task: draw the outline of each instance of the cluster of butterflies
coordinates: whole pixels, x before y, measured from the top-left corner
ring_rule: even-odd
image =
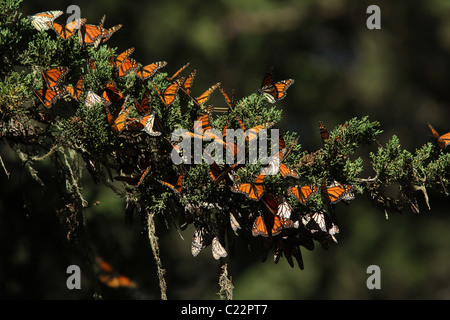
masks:
[[[278,262],[283,255],[293,267],[293,257],[297,260],[299,267],[303,269],[300,245],[310,250],[314,248],[314,240],[319,241],[322,246],[327,248],[329,243],[337,243],[335,235],[339,233],[333,206],[342,201],[346,203],[354,199],[354,186],[339,182],[335,179],[323,180],[317,185],[291,185],[285,191],[303,206],[315,195],[319,193],[329,210],[320,209],[312,213],[298,214],[283,194],[266,194],[265,179],[277,168],[284,179],[300,179],[299,173],[283,163],[297,143],[298,137],[288,148],[283,137],[279,137],[279,151],[270,158],[268,166],[263,168],[253,181],[244,183],[235,178],[235,172],[244,165],[237,162],[220,166],[212,160],[209,169],[209,176],[214,184],[225,183],[230,185],[231,192],[241,194],[250,200],[261,204],[263,210],[246,215],[236,212],[229,212],[229,225],[236,235],[241,231],[249,231],[255,237],[261,236],[263,240],[263,258],[266,259],[269,249],[274,245],[274,261]],[[41,71],[45,86],[35,94],[46,108],[51,108],[59,98],[68,97],[91,107],[99,103],[105,107],[107,121],[113,131],[118,134],[124,131],[142,131],[153,137],[160,136],[164,130],[163,125],[152,109],[150,104],[152,96],[148,90],[144,94],[143,98],[129,103],[130,96],[125,96],[113,80],[109,80],[101,92],[96,92],[85,88],[84,74],[79,78],[75,85],[65,84],[65,78],[70,71],[67,67],[58,66]],[[171,76],[165,78],[170,84],[163,90],[157,87],[152,79],[168,62],[161,61],[143,65],[131,57],[135,48],[130,48],[117,55],[112,54],[109,62],[116,78],[124,77],[132,71],[139,79],[151,81],[157,95],[165,107],[170,107],[181,93],[187,97],[197,106],[200,113],[191,131],[186,132],[186,136],[221,142],[225,151],[235,159],[240,148],[234,141],[228,142],[226,138],[228,128],[232,119],[227,122],[220,136],[212,131],[211,116],[214,111],[233,110],[236,106],[235,101],[228,96],[219,83],[213,85],[197,97],[193,97],[191,91],[196,72],[195,68],[187,77],[179,76],[189,63],[183,66]],[[78,31],[79,43],[96,47],[108,40],[122,25],[104,29],[104,16],[98,25],[86,25],[86,19],[76,19],[64,26],[54,21],[63,11],[49,11],[33,15],[28,18],[37,30],[53,30],[62,39],[67,40]],[[192,256],[197,256],[202,249],[211,245],[213,257],[219,259],[227,256],[221,235],[215,234],[207,225],[196,225],[191,245]],[[293,78],[275,82],[272,67],[265,74],[258,92],[266,98],[269,103],[274,103],[286,97],[287,90],[294,82]],[[235,116],[236,121],[245,134],[247,144],[257,138],[260,131],[273,126],[271,122],[265,123],[248,128],[241,119]],[[119,176],[114,179],[139,187],[152,170],[149,165],[137,177]],[[172,183],[159,179],[157,181],[173,190],[178,196],[183,197],[183,181],[187,174],[183,171]],[[216,89],[220,89],[227,105],[226,109],[204,105]],[[450,142],[450,133],[441,136],[429,125],[432,132],[441,148],[447,147]],[[319,130],[324,144],[329,143],[330,135],[323,123],[319,121]],[[95,70],[95,61],[88,61],[89,68]],[[197,209],[187,205],[187,210],[195,211]],[[133,110],[137,111],[138,116],[131,116]],[[336,142],[342,137],[338,136]]]

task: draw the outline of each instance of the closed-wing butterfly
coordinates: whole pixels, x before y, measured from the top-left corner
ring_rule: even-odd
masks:
[[[195,68],[188,76],[181,87],[183,92],[189,96],[190,94],[193,83],[195,77],[197,72]]]
[[[69,23],[65,25],[62,25],[58,23],[54,22],[48,23],[52,26],[51,27],[59,37],[65,40],[66,40],[72,36],[79,30],[81,29],[86,22],[85,18],[81,19],[75,19],[73,20]]]
[[[67,92],[73,99],[78,101],[81,95],[83,89],[85,76],[83,75],[82,75],[77,82],[75,86],[70,85],[66,85],[65,88]]]
[[[202,227],[196,227],[195,231],[194,232],[191,244],[191,254],[195,257],[199,254],[201,250],[211,243],[213,236],[206,228]]]
[[[65,67],[58,66],[58,67],[51,68],[45,71],[42,71],[43,77],[47,87],[50,88],[54,88],[60,85],[69,71],[69,68]]]
[[[267,194],[262,197],[263,202],[271,213],[285,219],[290,219],[292,211],[292,208],[285,198],[282,196],[270,194]]]
[[[225,249],[220,242],[218,237],[216,235],[212,240],[211,247],[212,250],[212,254],[215,260],[218,260],[227,256],[227,253]]]
[[[184,171],[183,173],[181,173],[177,180],[175,184],[174,184],[160,180],[158,180],[160,183],[168,187],[174,191],[178,194],[181,193],[183,186],[183,180],[185,175]]]
[[[428,126],[436,140],[440,148],[445,149],[450,143],[450,132],[447,133],[443,135],[439,135],[435,129],[430,125],[432,124],[427,123]]]
[[[49,88],[45,88],[36,92],[35,94],[46,108],[51,108],[54,103],[60,98],[61,98],[65,91],[64,89],[60,88],[54,88],[56,89]]]
[[[261,172],[253,182],[249,183],[242,183],[231,187],[232,192],[244,194],[247,198],[255,201],[259,201],[264,193],[265,190],[264,185],[264,180],[266,176],[266,172]]]
[[[302,218],[302,222],[306,228],[310,230],[312,234],[317,233],[324,233],[329,236],[333,239],[333,241],[337,243],[335,236],[335,234],[339,233],[339,228],[325,212],[321,211],[318,211],[313,214],[307,214]]]
[[[267,71],[265,75],[260,89],[258,89],[259,93],[264,95],[270,103],[274,103],[279,100],[285,98],[287,89],[294,83],[294,79],[289,79],[275,82],[273,78],[273,68],[270,68],[268,72]]]
[[[324,125],[322,121],[319,121],[319,129],[322,141],[325,144],[328,140],[330,136],[330,134],[329,132]],[[340,135],[335,138],[335,142],[337,142],[340,140],[341,136]],[[342,130],[346,125],[346,123],[344,123],[341,127]]]
[[[109,80],[107,83],[105,88],[102,94],[102,97],[107,101],[111,103],[119,103],[123,102],[124,97],[122,93],[117,87],[116,83],[112,80]]]
[[[140,118],[131,118],[127,119],[127,129],[133,131],[139,130],[145,132],[151,136],[160,136],[162,133],[162,125],[156,115],[154,111],[150,113],[145,115]]]
[[[328,188],[324,180],[321,184],[321,189],[322,195],[329,204],[334,204],[342,200],[350,201],[354,199],[354,195],[353,191],[355,186],[350,185],[342,184],[336,181],[334,181]]]
[[[51,25],[56,18],[63,14],[63,11],[59,10],[56,10],[52,11],[47,11],[35,14],[27,17],[35,28],[39,31],[45,30],[49,30],[51,27]]]
[[[109,102],[102,97],[98,95],[94,92],[92,90],[88,90],[86,97],[85,103],[87,107],[92,107],[97,104],[101,104],[106,106],[110,104],[110,102]]]
[[[144,94],[144,96],[141,101],[142,102],[137,102],[139,101],[135,100],[135,105],[137,112],[141,115],[147,115],[151,113],[150,101],[150,97],[148,92],[147,90]]]
[[[166,107],[170,106],[175,100],[177,96],[178,92],[180,88],[184,82],[185,78],[181,77],[176,80],[172,83],[164,90],[162,94],[161,93],[157,87],[152,81],[152,83],[156,90],[158,95]]]
[[[240,214],[238,213],[230,212],[230,225],[231,227],[234,232],[237,232],[238,229],[242,229],[237,217],[236,216],[236,215],[240,216]]]
[[[308,185],[300,187],[291,186],[288,188],[288,192],[296,198],[300,203],[305,204],[308,199],[313,195],[317,193],[319,189],[316,186],[312,185]]]
[[[121,106],[117,117],[115,119],[113,115],[112,115],[107,106],[107,116],[108,122],[115,133],[121,133],[127,126],[127,119],[133,108],[133,106],[131,105],[127,107],[126,105],[129,96],[127,96]]]
[[[294,178],[299,179],[300,177],[297,172],[296,172],[285,164],[283,162],[287,157],[296,143],[300,137],[297,137],[289,148],[286,147],[284,140],[281,136],[279,139],[279,151],[269,159],[269,167],[272,173],[276,174],[275,170],[278,169],[283,178],[290,177]]]
[[[166,77],[166,80],[170,82],[171,82],[178,77],[179,74],[188,66],[189,66],[190,62],[188,62],[179,69],[170,77]]]
[[[150,170],[151,167],[149,166],[143,171],[141,175],[134,177],[120,176],[113,178],[118,181],[122,181],[127,183],[133,186],[139,187],[143,181],[145,177],[149,174]]]
[[[107,262],[100,257],[96,255],[96,261],[99,272],[98,277],[101,283],[113,288],[125,287],[130,288],[137,288],[137,284],[128,277],[119,273],[112,267],[110,263]]]
[[[143,80],[147,79],[151,77],[160,69],[167,65],[167,61],[159,61],[144,66],[140,66],[135,72],[138,77]]]

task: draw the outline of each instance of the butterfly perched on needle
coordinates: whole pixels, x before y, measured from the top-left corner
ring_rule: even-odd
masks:
[[[450,146],[450,132],[447,133],[442,135],[439,135],[435,129],[430,125],[432,124],[427,123],[427,124],[433,135],[436,140],[437,143],[441,149],[445,149],[449,144]]]
[[[335,236],[339,232],[339,228],[325,212],[320,210],[312,214],[307,214],[302,217],[302,222],[307,229],[311,231],[311,232],[316,238],[325,235],[326,238],[330,237],[333,241],[337,243]]]
[[[261,200],[265,205],[268,208],[269,212],[280,217],[284,219],[289,219],[291,218],[291,214],[293,210],[291,206],[288,202],[284,197],[279,195],[268,194],[263,196]]]
[[[54,20],[64,13],[60,10],[55,10],[53,11],[47,11],[35,14],[27,17],[32,24],[38,31],[47,30],[51,29],[51,26]]]
[[[261,86],[258,90],[259,93],[265,96],[270,103],[274,103],[286,97],[286,92],[289,87],[294,83],[294,79],[288,79],[275,82],[273,78],[274,72],[272,66],[264,76]]]
[[[259,214],[256,218],[253,224],[252,229],[252,235],[255,237],[260,235],[264,237],[274,236],[279,234],[285,229],[296,227],[293,221],[287,218],[283,218],[279,216],[272,213],[266,213],[264,214]]]
[[[287,157],[299,139],[299,137],[296,138],[289,148],[287,148],[284,140],[281,136],[279,139],[279,151],[269,158],[269,166],[271,174],[277,174],[279,171],[283,178],[290,177],[294,178],[299,179],[300,177],[297,172],[289,167],[283,162]]]

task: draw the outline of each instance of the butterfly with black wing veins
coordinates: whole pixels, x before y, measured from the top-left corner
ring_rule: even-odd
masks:
[[[274,103],[286,97],[286,92],[289,87],[295,82],[294,79],[288,79],[275,82],[273,78],[274,71],[272,66],[265,75],[261,86],[258,90],[259,93],[265,96],[270,103]]]

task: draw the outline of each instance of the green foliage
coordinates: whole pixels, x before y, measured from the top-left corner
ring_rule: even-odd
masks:
[[[174,130],[182,128],[193,131],[193,122],[204,112],[204,106],[197,106],[193,98],[180,91],[169,108],[159,96],[172,83],[167,78],[168,74],[160,71],[149,80],[141,80],[133,71],[119,78],[110,60],[125,48],[113,48],[104,43],[97,48],[80,44],[76,35],[64,41],[52,31],[37,31],[17,12],[20,1],[5,1],[0,4],[0,47],[5,48],[0,71],[0,101],[2,140],[10,143],[13,150],[19,154],[33,177],[40,179],[34,164],[45,159],[51,159],[66,183],[57,196],[66,201],[69,214],[88,206],[80,191],[82,182],[79,164],[83,163],[93,180],[109,187],[118,195],[127,199],[126,215],[138,214],[145,223],[141,227],[147,230],[157,264],[162,296],[165,297],[165,284],[154,220],[158,218],[167,223],[178,220],[178,226],[183,229],[190,225],[199,230],[205,230],[200,250],[211,244],[212,237],[219,237],[222,245],[232,242],[235,235],[247,240],[252,234],[252,227],[257,217],[270,215],[263,201],[255,201],[233,191],[232,187],[244,183],[252,183],[265,167],[262,162],[252,163],[246,162],[229,173],[232,177],[216,184],[209,178],[210,164],[200,163],[175,165],[170,157],[174,146],[170,136]],[[292,208],[292,227],[286,228],[280,235],[265,237],[263,256],[276,238],[275,251],[280,256],[283,247],[276,246],[289,238],[289,249],[300,253],[300,246],[311,250],[318,241],[323,248],[335,242],[329,229],[319,230],[304,221],[320,210],[335,222],[335,203],[328,203],[321,190],[302,204],[288,192],[289,187],[312,185],[320,189],[322,183],[329,185],[335,181],[353,187],[352,192],[367,193],[383,212],[402,211],[407,203],[413,212],[419,212],[416,197],[418,191],[422,192],[428,205],[427,188],[438,187],[446,194],[450,179],[450,154],[429,142],[413,153],[401,148],[399,139],[395,136],[382,147],[369,155],[375,176],[371,178],[361,177],[365,169],[363,157],[355,155],[364,147],[376,144],[381,124],[366,117],[351,119],[331,130],[322,147],[314,151],[303,149],[301,136],[282,163],[298,172],[299,178],[283,177],[279,174],[265,176],[263,193],[284,196]],[[272,122],[275,129],[282,118],[282,111],[259,93],[252,93],[238,101],[224,113],[214,112],[211,121],[213,127],[221,130],[228,124],[229,128],[240,129],[238,118],[249,128]],[[109,109],[133,109],[128,116],[129,121],[140,116],[134,104],[140,102],[146,93],[149,98],[151,109],[162,124],[161,136],[151,136],[140,130],[113,131],[108,114]],[[80,98],[76,100],[66,93],[49,108],[45,108],[34,93],[43,88],[42,72],[54,66],[64,66],[70,70],[63,85],[75,86],[80,77],[85,76]],[[125,98],[120,103],[88,105],[86,99],[89,89],[100,96],[111,79]],[[229,297],[232,286],[224,269],[221,296]],[[182,193],[174,191],[161,182],[174,183],[184,173]],[[117,181],[117,178],[140,178],[146,168],[151,168],[140,184]],[[286,132],[282,135],[288,149],[296,141],[297,133]],[[230,234],[230,215],[235,213],[240,222],[240,229]],[[387,195],[385,189],[393,185],[399,189],[396,195]],[[303,269],[301,254],[296,253],[298,264]],[[283,251],[291,266],[293,258]],[[95,69],[89,66],[90,61],[95,61]],[[209,143],[203,141],[202,152]],[[219,165],[223,171],[227,165]]]

